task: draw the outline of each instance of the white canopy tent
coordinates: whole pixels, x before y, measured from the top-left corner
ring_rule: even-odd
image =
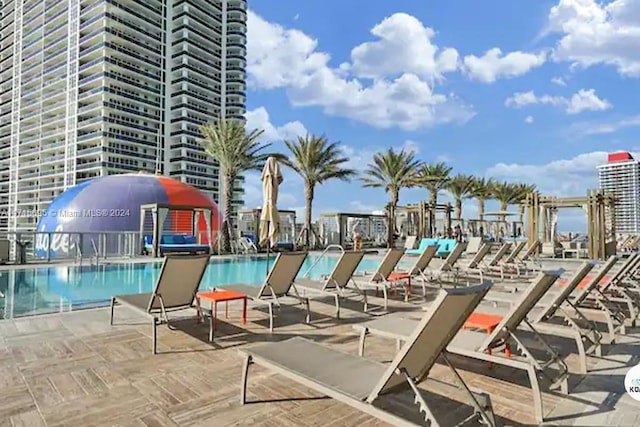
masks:
[[[204,219],[206,226],[206,231],[207,239],[211,252],[213,252],[213,241],[211,232],[213,221],[213,210],[209,207],[205,207],[194,205],[177,205],[169,204],[156,203],[150,204],[140,205],[140,233],[141,247],[144,248],[144,228],[146,215],[149,211],[152,215],[152,239],[153,245],[152,256],[157,257],[159,253],[160,236],[162,236],[163,226],[170,211],[190,211],[192,214],[192,232],[195,237],[198,231],[197,227],[200,217],[204,215]]]

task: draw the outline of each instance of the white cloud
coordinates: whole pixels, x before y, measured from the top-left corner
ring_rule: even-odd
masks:
[[[329,66],[330,55],[317,50],[318,41],[298,30],[285,28],[267,21],[250,11],[248,15],[248,50],[247,67],[250,85],[268,89],[285,88],[293,104],[299,106],[319,106],[328,114],[350,118],[380,128],[400,127],[405,130],[414,130],[446,123],[464,123],[474,116],[473,109],[452,94],[439,94],[434,91],[434,82],[442,72],[455,69],[453,65],[457,60],[452,50],[439,51],[434,45],[433,65],[429,65],[428,55],[411,63],[402,48],[384,62],[392,64],[399,62],[401,66],[380,66],[376,69],[370,62],[374,56],[400,40],[405,40],[403,33],[407,30],[403,25],[413,22],[411,29],[422,34],[419,46],[425,47],[428,30],[408,15],[395,13],[374,28],[379,39],[371,44],[363,44],[354,49],[354,64],[343,64],[336,69]],[[367,84],[360,80],[357,72],[373,74],[395,72],[393,76],[380,77]]]
[[[561,77],[553,77],[551,80],[552,83],[559,86],[566,86],[566,81]]]
[[[513,182],[535,183],[543,195],[560,197],[575,196],[579,197],[586,196],[587,189],[598,189],[598,177],[597,166],[606,163],[608,152],[604,151],[596,151],[579,154],[572,158],[552,161],[544,164],[511,164],[499,163],[488,169],[486,175]],[[559,214],[559,226],[561,231],[584,231],[586,226],[586,218],[583,209],[562,209]]]
[[[381,211],[381,207],[383,208],[386,201],[382,201],[379,205],[370,204],[359,201],[351,201],[348,207],[349,213],[358,213],[373,214],[377,214]]]
[[[345,157],[349,159],[345,164],[346,167],[358,170],[363,170],[367,168],[370,163],[372,163],[374,155],[388,150],[388,147],[367,147],[359,148],[347,145],[342,145],[341,148]],[[417,155],[420,151],[420,147],[418,142],[411,140],[406,140],[399,148],[408,151],[412,151]],[[394,149],[398,149],[398,147],[394,147]]]
[[[526,92],[518,92],[505,100],[505,106],[515,108],[519,108],[530,105],[540,104],[557,106],[566,103],[566,99],[559,96],[544,95],[539,97],[532,91]]]
[[[265,20],[251,11],[248,12],[247,56],[248,84],[267,89],[271,89],[288,86],[304,75],[326,66],[329,60],[329,54],[316,52],[318,42],[299,30],[288,30]]]
[[[274,142],[306,135],[308,131],[302,123],[298,121],[289,122],[281,126],[276,127],[271,123],[269,114],[263,106],[252,110],[245,112],[246,124],[246,128],[249,130],[259,129],[264,130],[263,139],[268,142]]]
[[[527,116],[524,121],[526,122],[524,123],[530,124],[534,123],[534,117],[532,116]]]
[[[446,154],[441,154],[436,156],[436,162],[441,162],[448,163],[452,162],[452,159],[450,155]]]
[[[586,194],[586,189],[598,187],[597,176],[597,166],[606,163],[608,151],[596,151],[577,155],[570,159],[555,160],[545,164],[513,164],[499,163],[486,170],[487,176],[513,181],[536,184],[544,194],[562,196],[580,196]]]
[[[244,207],[250,209],[259,208],[263,205],[262,184],[260,174],[253,172],[249,172],[245,174],[244,192],[245,190],[244,199]],[[292,209],[293,206],[300,203],[295,195],[281,190],[278,195],[278,205],[280,209]]]
[[[289,122],[281,126],[274,125],[271,121],[268,111],[264,107],[260,107],[245,113],[246,128],[251,130],[256,129],[262,129],[265,131],[262,137],[265,142],[276,142],[304,135],[308,132],[305,127],[300,121]],[[263,201],[262,192],[262,184],[259,172],[248,172],[244,174],[245,178],[244,187],[244,207],[249,208],[257,208],[261,206]],[[282,166],[282,172],[284,179],[279,193],[278,202],[279,207],[283,209],[289,209],[299,203],[297,197],[288,191],[292,190],[300,180],[298,176],[288,168]]]
[[[403,144],[402,148],[406,151],[412,152],[417,155],[420,151],[420,147],[418,142],[411,140],[406,140]]]
[[[547,32],[559,33],[561,36],[554,49],[553,58],[559,61],[568,61],[579,66],[588,67],[598,64],[607,64],[615,67],[621,75],[640,76],[640,0],[617,0],[606,2],[599,2],[595,0],[560,0],[557,5],[551,8],[548,18],[548,25]]]
[[[601,135],[614,133],[627,128],[640,127],[640,115],[620,119],[616,121],[614,120],[610,120],[606,122],[586,122],[578,123],[573,126],[574,130],[579,134],[588,136],[591,135]]]
[[[397,13],[386,18],[371,29],[371,34],[379,40],[360,44],[351,51],[352,70],[358,77],[380,78],[403,73],[412,73],[426,78],[430,81],[440,79],[444,73],[455,71],[458,67],[459,56],[457,50],[450,48],[442,50],[431,41],[435,36],[434,30],[424,26],[416,17],[403,13]]]
[[[589,90],[580,90],[572,96],[568,103],[567,110],[566,110],[568,114],[577,114],[584,111],[603,111],[612,108],[611,103],[605,99],[600,99],[595,93],[594,88]]]
[[[476,80],[486,83],[492,83],[501,78],[511,78],[523,75],[535,68],[539,67],[545,63],[548,55],[544,52],[535,54],[517,51],[505,54],[498,48],[493,48],[485,52],[483,56],[468,55],[464,57],[464,67],[465,71],[470,78]]]
[[[513,96],[506,99],[504,104],[508,107],[519,108],[529,105],[537,105],[535,104],[558,106],[564,107],[567,114],[578,114],[584,111],[603,111],[612,108],[611,103],[605,99],[600,99],[596,94],[594,89],[581,89],[569,98],[547,95],[538,96],[532,91],[515,93]]]

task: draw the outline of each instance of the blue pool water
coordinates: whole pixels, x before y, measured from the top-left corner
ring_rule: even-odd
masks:
[[[11,318],[64,311],[106,305],[112,295],[150,292],[159,274],[161,263],[129,263],[79,267],[52,267],[24,269],[0,272],[0,292],[5,298],[0,297],[0,318]],[[208,267],[200,288],[205,290],[211,287],[234,283],[261,284],[266,276],[267,262],[264,258],[245,257],[236,259],[220,260],[212,260]],[[337,257],[327,256],[320,259],[310,272],[309,277],[316,278],[331,272],[337,261]],[[378,266],[379,260],[364,258],[357,270],[372,271]],[[309,255],[299,275],[306,272],[319,257]],[[274,264],[272,258],[269,265]]]

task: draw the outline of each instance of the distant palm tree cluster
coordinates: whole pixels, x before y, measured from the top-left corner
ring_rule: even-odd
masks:
[[[304,183],[305,198],[304,245],[309,248],[312,230],[312,208],[316,186],[333,179],[347,181],[358,176],[357,170],[346,167],[349,160],[340,148],[340,142],[330,142],[325,136],[309,135],[284,141],[289,153],[266,152],[271,144],[259,142],[264,130],[246,131],[244,121],[232,119],[220,119],[201,127],[203,138],[200,142],[207,154],[219,164],[224,192],[223,220],[221,239],[221,249],[229,252],[231,248],[231,223],[233,184],[246,171],[261,170],[267,158],[273,156],[300,175]],[[429,194],[429,205],[437,205],[439,193],[446,191],[454,198],[454,215],[456,220],[462,220],[463,200],[475,198],[478,203],[478,219],[483,220],[486,200],[495,200],[499,202],[501,211],[506,211],[509,205],[518,204],[530,193],[536,191],[535,185],[494,181],[493,179],[462,174],[452,175],[452,169],[443,162],[425,163],[416,158],[416,152],[390,148],[384,152],[375,154],[371,162],[359,177],[365,187],[383,188],[389,195],[389,207],[393,213],[398,206],[401,189],[416,187],[425,188]],[[520,216],[521,221],[525,211],[521,205]]]

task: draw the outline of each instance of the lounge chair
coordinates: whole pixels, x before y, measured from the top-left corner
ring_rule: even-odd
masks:
[[[636,301],[635,295],[640,291],[636,275],[639,267],[640,267],[640,254],[633,254],[625,260],[617,273],[607,281],[603,283],[600,289],[602,292],[613,297],[621,296],[618,294],[629,295],[629,301]]]
[[[542,400],[538,376],[549,381],[551,389],[560,389],[564,394],[568,393],[568,368],[562,359],[547,343],[528,320],[526,316],[536,303],[561,275],[561,271],[541,272],[527,290],[523,292],[518,303],[514,304],[490,334],[471,330],[459,330],[447,348],[448,352],[470,358],[521,370],[527,372],[533,393],[534,412],[537,422],[543,422]],[[360,354],[364,355],[365,339],[368,334],[382,336],[404,342],[410,337],[418,322],[417,320],[393,316],[385,316],[372,321],[354,325],[353,328],[360,331]],[[543,361],[536,358],[525,343],[518,328],[523,323],[527,325],[540,345],[537,349],[547,352],[548,360]],[[492,354],[492,350],[501,348],[510,349],[509,341],[513,341],[523,357],[507,355],[507,356]],[[428,306],[427,312],[431,311],[433,306]]]
[[[579,363],[579,373],[587,374],[587,355],[593,355],[599,358],[602,354],[602,334],[591,320],[586,317],[584,312],[569,301],[571,293],[582,283],[594,266],[594,262],[584,262],[562,286],[552,287],[546,293],[528,313],[528,320],[532,322],[539,333],[571,339],[575,342],[577,350]],[[486,301],[498,301],[505,302],[505,296],[518,296],[519,293],[511,294],[500,292],[491,292],[486,296]],[[551,321],[556,315],[561,316],[559,320],[565,324]],[[597,281],[606,273],[600,273],[591,280]],[[554,288],[560,288],[557,293]]]
[[[262,286],[251,285],[247,284],[235,284],[220,286],[220,289],[242,293],[248,296],[249,299],[255,303],[268,306],[269,314],[269,331],[272,332],[274,320],[273,310],[274,306],[281,307],[280,299],[288,297],[296,299],[300,303],[304,304],[306,309],[306,322],[310,322],[310,315],[309,298],[300,296],[297,291],[294,285],[294,281],[302,266],[307,256],[307,252],[290,252],[286,253],[279,253],[273,265]]]
[[[409,390],[415,395],[416,413],[433,426],[439,425],[431,406],[425,400],[418,384],[426,379],[437,358],[442,357],[449,366],[475,410],[473,417],[477,416],[486,424],[496,426],[489,396],[484,393],[472,392],[449,361],[446,346],[489,289],[490,283],[467,288],[441,290],[433,304],[433,309],[423,317],[407,335],[406,342],[391,363],[384,364],[341,351],[300,337],[241,350],[244,357],[240,401],[245,405],[249,366],[254,363],[280,374],[297,383],[321,393],[395,426],[414,426],[419,424],[382,408],[385,400],[402,391]]]
[[[483,243],[483,239],[480,237],[470,237],[468,240],[467,244],[466,253],[469,254],[475,254],[481,247]]]
[[[484,243],[469,261],[466,265],[460,265],[454,269],[456,269],[458,274],[464,274],[462,275],[473,274],[479,272],[481,282],[483,279],[482,269],[480,267],[483,259],[490,253],[491,249],[491,245],[487,243]]]
[[[626,292],[620,286],[626,278],[636,270],[640,262],[640,257],[635,257],[627,260],[619,270],[610,277],[607,281],[601,280],[597,283],[592,283],[591,286],[584,286],[572,301],[574,305],[578,306],[584,311],[594,312],[603,314],[611,330],[612,327],[620,333],[625,334],[627,320],[633,327],[638,315],[638,304],[637,300],[633,298],[631,294]],[[609,261],[614,262],[615,256],[612,256]],[[624,308],[628,309],[626,314]]]
[[[501,279],[504,279],[504,274],[506,269],[504,264],[500,264],[503,258],[511,248],[512,244],[511,242],[507,242],[503,244],[489,261],[487,264],[481,263],[480,268],[484,275],[489,275],[493,273],[499,273]]]
[[[113,325],[114,309],[116,304],[126,305],[150,317],[152,321],[152,353],[157,354],[157,325],[166,324],[171,328],[167,312],[181,310],[195,307],[194,303],[195,297],[210,260],[210,255],[169,255],[165,257],[153,291],[149,293],[112,296],[110,307],[110,324]]]
[[[354,278],[355,284],[364,290],[369,289],[375,289],[376,291],[380,288],[382,288],[384,303],[384,309],[388,309],[388,300],[387,291],[392,287],[392,283],[388,279],[393,272],[403,255],[404,255],[405,249],[390,249],[385,256],[375,271],[372,275],[358,276]],[[405,299],[407,299],[410,292],[405,285]],[[365,312],[368,308],[365,298]]]
[[[506,259],[499,261],[505,264],[512,264],[516,262],[520,253],[523,251],[527,244],[527,241],[522,241],[518,242],[515,248],[508,253],[507,257],[504,258]]]
[[[511,264],[517,269],[519,276],[522,270],[527,271],[527,270],[538,271],[542,268],[540,261],[536,258],[536,254],[540,246],[539,240],[534,240],[527,248],[525,252],[522,256],[517,256],[515,262]]]
[[[405,250],[413,250],[416,244],[417,238],[417,236],[407,236],[405,242],[404,241],[404,246]]]
[[[432,239],[422,238],[417,249],[406,249],[406,246],[405,249],[405,253],[408,255],[419,255],[429,246],[435,244],[437,244],[437,239]],[[415,247],[415,242],[414,245]]]
[[[411,281],[415,276],[420,282],[422,287],[423,297],[426,297],[427,289],[426,284],[430,281],[430,276],[426,274],[428,267],[438,251],[439,246],[435,245],[432,245],[427,247],[415,261],[415,262],[407,271],[395,271],[388,277],[392,281],[396,281],[403,280],[407,281],[406,286],[410,293],[411,287]]]
[[[439,268],[431,271],[430,282],[437,282],[442,289],[443,277],[454,283],[457,281],[458,270],[455,268],[458,261],[459,261],[467,247],[467,242],[459,242],[449,254]]]
[[[295,280],[294,285],[299,291],[314,293],[322,295],[329,295],[334,297],[336,309],[336,318],[340,318],[340,297],[343,296],[349,284],[353,284],[354,290],[363,296],[365,303],[365,311],[366,309],[366,293],[360,290],[352,278],[353,275],[365,254],[365,251],[344,251],[330,275],[322,280],[313,280],[306,278],[299,278]]]

